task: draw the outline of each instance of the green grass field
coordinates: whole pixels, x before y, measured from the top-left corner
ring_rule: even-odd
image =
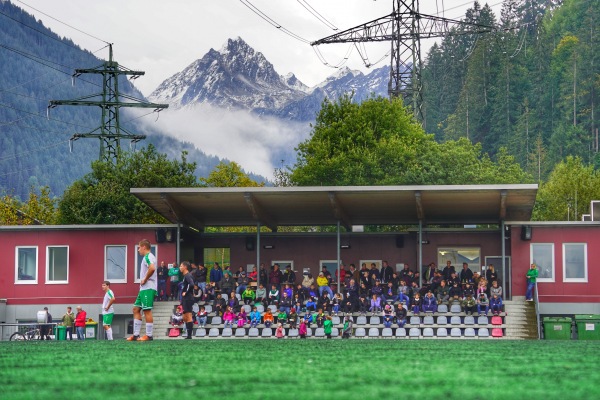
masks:
[[[523,399],[600,399],[600,342],[580,341],[412,340],[196,340],[188,341],[175,339],[150,342],[101,341],[69,342],[0,342],[0,397],[4,399],[186,399],[190,398],[251,399]]]

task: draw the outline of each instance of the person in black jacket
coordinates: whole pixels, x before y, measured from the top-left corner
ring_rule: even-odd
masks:
[[[285,284],[289,284],[292,288],[295,284],[296,278],[295,272],[292,270],[290,265],[288,265],[283,273],[283,283]]]
[[[406,323],[407,313],[407,309],[403,307],[403,303],[399,303],[396,309],[396,322],[400,328],[403,328]]]
[[[157,269],[157,301],[167,301],[167,288],[166,284],[168,279],[168,268],[163,260],[160,265]]]
[[[183,310],[183,321],[186,325],[187,335],[184,339],[192,339],[193,327],[193,316],[192,318],[194,299],[194,281],[190,272],[191,266],[189,262],[185,261],[180,264],[180,270],[183,275],[182,288],[182,298],[181,303]]]
[[[213,308],[215,311],[217,316],[222,316],[227,306],[226,300],[222,298],[222,294],[218,293],[215,300],[214,301]]]

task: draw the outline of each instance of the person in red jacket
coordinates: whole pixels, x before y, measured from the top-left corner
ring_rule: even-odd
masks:
[[[84,340],[85,338],[85,330],[87,318],[86,312],[84,310],[83,311],[81,306],[77,306],[76,309],[77,312],[75,320],[75,324],[77,335],[77,339],[80,340]]]

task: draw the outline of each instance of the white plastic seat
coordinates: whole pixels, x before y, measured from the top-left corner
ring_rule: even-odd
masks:
[[[324,328],[316,328],[315,332],[314,337],[324,337],[325,335]]]
[[[487,325],[489,324],[489,320],[487,316],[479,316],[478,319],[477,323],[480,325]]]
[[[205,337],[206,335],[206,329],[202,328],[197,328],[195,334],[196,337]]]
[[[338,337],[339,335],[339,329],[335,327],[333,327],[332,330],[331,336],[334,337]]]
[[[439,316],[437,319],[437,324],[440,325],[445,325],[449,322],[448,321],[446,316]]]
[[[460,313],[462,310],[460,305],[458,304],[452,304],[451,309],[450,307],[450,312],[455,313]]]
[[[433,316],[429,316],[429,315],[424,317],[423,324],[428,325],[432,325],[434,324],[434,320]]]
[[[393,336],[393,332],[391,328],[383,328],[381,334],[382,337],[391,337]]]
[[[423,329],[423,336],[426,337],[432,337],[434,336],[434,332],[433,328],[428,328],[430,327]]]
[[[475,329],[473,328],[466,328],[464,334],[465,337],[475,337]]]
[[[251,337],[257,337],[259,336],[259,332],[258,328],[250,328],[248,332],[248,336]]]
[[[367,321],[366,316],[358,316],[357,319],[356,324],[359,325],[366,325],[367,323]]]
[[[294,328],[290,329],[289,330],[287,336],[290,337],[297,337],[299,336],[299,332],[298,329],[292,329]]]
[[[462,337],[460,328],[452,328],[450,334],[451,337]]]
[[[356,328],[354,334],[355,337],[365,337],[366,335],[365,328],[359,327],[360,328]]]
[[[220,316],[216,316],[211,319],[211,325],[218,325],[222,324],[222,318]]]
[[[416,316],[412,316],[411,318],[410,316],[410,320],[409,324],[412,325],[419,325],[421,322],[420,317]]]
[[[278,310],[276,305],[268,305],[269,310],[270,309],[272,313],[276,313],[277,311]]]
[[[229,299],[228,294],[224,293],[222,293],[222,298],[227,302]]]
[[[235,331],[235,337],[245,337],[246,333],[246,332],[245,328],[237,328]]]
[[[313,328],[307,328],[307,332],[306,336],[309,337],[313,336],[312,329]]]
[[[461,318],[458,316],[452,316],[450,322],[453,325],[460,325],[461,323]]]
[[[333,325],[338,325],[340,324],[340,320],[339,316],[334,316],[333,315],[332,320]]]
[[[483,338],[488,338],[490,336],[488,328],[479,328],[478,333],[478,337]]]
[[[369,329],[368,334],[369,337],[379,337],[379,329],[373,327]]]
[[[447,337],[448,335],[448,333],[447,328],[438,328],[436,334],[437,337]]]
[[[441,304],[439,305],[438,306],[438,313],[446,313],[448,312],[448,308],[446,304]]]
[[[245,310],[246,314],[249,314],[252,310],[251,306],[249,305],[243,305],[243,309]]]
[[[380,317],[376,316],[371,316],[370,319],[369,324],[372,325],[377,325],[381,324],[381,322]]]
[[[217,328],[211,328],[209,331],[209,337],[219,337],[219,329]]]
[[[270,328],[263,328],[261,334],[262,337],[271,337],[272,335],[272,329]]]
[[[464,319],[464,324],[467,325],[474,325],[475,323],[474,317],[472,316],[466,316]]]
[[[410,328],[409,333],[409,337],[420,337],[420,329],[418,328]]]
[[[205,311],[208,313],[211,313],[213,310],[212,305],[209,304],[204,306],[205,307]]]
[[[258,304],[257,306],[256,304],[257,311],[261,313],[261,315],[264,311],[265,310],[263,305],[262,304]]]
[[[233,333],[231,328],[224,328],[221,334],[222,337],[231,337]]]
[[[406,329],[404,328],[397,328],[396,331],[396,337],[405,338],[407,335]]]

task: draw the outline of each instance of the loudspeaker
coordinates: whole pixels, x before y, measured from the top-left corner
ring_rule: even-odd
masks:
[[[522,226],[521,233],[521,240],[527,241],[532,239],[532,227],[530,226]]]
[[[166,240],[166,229],[162,228],[158,229],[155,232],[156,243],[164,243]]]
[[[404,246],[404,236],[402,235],[397,235],[395,241],[396,239],[396,247],[399,248],[403,248]]]
[[[245,245],[247,251],[254,251],[256,245],[255,244],[255,238],[253,237],[246,237]]]

